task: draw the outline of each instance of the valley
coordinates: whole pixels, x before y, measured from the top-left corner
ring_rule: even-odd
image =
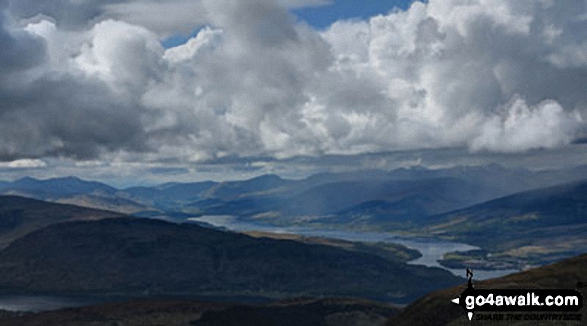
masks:
[[[338,229],[323,229],[315,227],[281,226],[244,221],[232,216],[205,216],[189,220],[225,230],[229,230],[257,236],[264,236],[278,239],[283,238],[314,242],[327,243],[336,245],[352,243],[356,244],[362,244],[366,250],[373,251],[373,247],[390,246],[397,248],[398,245],[413,252],[418,252],[418,256],[408,257],[409,264],[441,268],[448,270],[456,276],[463,277],[464,267],[456,266],[445,266],[442,262],[446,255],[458,251],[468,252],[479,248],[466,244],[437,238],[412,236],[408,234],[378,231],[353,230],[348,228]],[[510,268],[500,269],[479,269],[477,274],[480,279],[494,278],[519,271],[516,265]]]
[[[586,307],[576,313],[587,270],[587,0],[370,0],[0,0],[0,326],[437,326],[503,325],[512,320],[521,325],[587,325]],[[516,305],[531,314],[516,314],[500,321],[502,311],[492,310],[494,297],[533,303]],[[529,289],[561,303],[540,305]],[[569,305],[575,315],[550,314]],[[502,294],[489,293],[493,287],[505,287]]]
[[[408,302],[433,288],[458,283],[460,279],[441,269],[406,264],[407,256],[417,254],[402,247],[378,248],[378,254],[372,253],[373,249],[364,246],[359,250],[348,250],[337,246],[286,240],[260,238],[188,224],[178,224],[158,220],[127,217],[119,217],[89,221],[75,221],[53,224],[16,239],[0,252],[0,291],[11,294],[133,296],[194,296],[199,295],[212,296],[281,298],[285,297],[327,295],[371,298],[385,301]]]
[[[154,186],[118,189],[100,183],[73,178],[38,180],[30,178],[0,184],[0,213],[0,304],[4,309],[18,312],[4,312],[0,317],[16,322],[38,322],[61,318],[64,326],[76,316],[99,312],[103,317],[153,323],[182,315],[188,325],[231,325],[246,315],[248,320],[271,325],[284,319],[299,320],[299,315],[312,312],[315,324],[337,325],[350,316],[370,325],[382,325],[402,307],[431,292],[464,283],[465,268],[474,269],[476,280],[491,280],[560,261],[587,252],[587,229],[585,221],[587,184],[580,180],[538,189],[528,189],[539,174],[533,173],[520,177],[520,192],[499,188],[494,180],[511,176],[510,171],[493,166],[458,170],[410,170],[318,175],[299,180],[290,180],[268,175],[248,180],[229,182],[173,183]],[[133,312],[147,308],[155,314],[145,319],[137,319]],[[110,306],[115,301],[131,308],[126,315]],[[480,177],[493,172],[493,179]]]

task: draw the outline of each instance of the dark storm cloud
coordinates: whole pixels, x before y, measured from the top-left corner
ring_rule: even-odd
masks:
[[[0,11],[0,43],[1,47],[0,54],[0,78],[4,77],[8,74],[16,72],[21,70],[30,68],[43,62],[45,58],[45,45],[44,40],[17,29],[11,29],[8,23],[6,15]]]
[[[74,28],[78,28],[82,26],[87,26],[89,22],[99,17],[105,11],[101,8],[110,3],[118,2],[114,0],[87,0],[83,1],[61,0],[35,1],[37,0],[18,0],[14,1],[10,1],[9,9],[11,14],[20,19],[32,18],[38,15],[44,15],[54,18],[60,27],[64,27],[69,29]]]
[[[61,156],[81,159],[96,158],[102,153],[124,149],[131,151],[146,150],[144,131],[136,116],[142,109],[126,102],[113,100],[112,91],[102,81],[73,79],[63,75],[61,79],[39,79],[27,86],[26,91],[16,92],[2,98],[2,110],[0,114],[0,159],[15,159],[21,157]]]

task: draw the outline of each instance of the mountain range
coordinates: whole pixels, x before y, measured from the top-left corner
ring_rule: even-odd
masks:
[[[12,194],[54,202],[71,204],[145,217],[156,217],[179,222],[202,215],[230,215],[250,223],[327,228],[345,228],[400,232],[427,237],[439,237],[479,246],[481,251],[449,254],[442,262],[446,267],[463,268],[467,264],[479,268],[490,269],[501,268],[518,269],[549,263],[587,251],[587,225],[585,221],[586,183],[580,180],[587,174],[587,165],[569,169],[536,171],[507,168],[495,164],[484,166],[469,166],[435,169],[416,167],[385,171],[372,170],[340,173],[322,173],[299,180],[284,179],[276,175],[265,175],[243,181],[176,183],[118,189],[102,183],[70,177],[42,180],[27,178],[0,183],[0,194]],[[25,233],[15,231],[13,239]]]
[[[494,164],[483,166],[459,166],[450,168],[430,169],[419,167],[403,168],[387,172],[374,170],[339,173],[326,173],[314,175],[300,180],[284,179],[276,175],[265,175],[243,181],[176,183],[118,189],[102,183],[71,177],[42,180],[27,178],[0,183],[0,194],[16,195],[54,202],[71,204],[148,217],[163,216],[181,219],[203,215],[232,215],[251,220],[260,220],[272,223],[293,224],[310,220],[317,224],[359,225],[390,229],[405,226],[406,222],[452,211],[518,192],[577,181],[587,174],[587,166],[581,166],[571,169],[536,171],[507,168]]]
[[[74,177],[40,180],[28,178],[0,184],[0,216],[0,289],[1,293],[70,295],[127,296],[135,298],[188,297],[243,298],[247,301],[299,297],[346,296],[407,303],[431,291],[464,283],[461,279],[444,270],[406,264],[407,260],[419,255],[402,246],[385,247],[312,238],[287,237],[260,233],[238,234],[186,222],[188,217],[203,215],[230,215],[249,222],[336,228],[364,228],[397,231],[414,236],[440,238],[479,246],[480,250],[447,254],[441,264],[461,269],[527,268],[551,263],[587,252],[587,181],[581,180],[585,167],[552,171],[533,171],[492,166],[429,170],[422,168],[315,175],[301,180],[291,180],[268,174],[245,181],[176,183],[118,189],[99,182],[85,181]],[[216,325],[239,321],[243,316],[267,325],[312,311],[318,324],[337,325],[349,314],[383,322],[386,316],[398,312],[396,308],[363,305],[349,310],[346,304],[310,300],[264,305],[220,305],[213,309],[185,308],[199,317],[189,320],[192,325]],[[540,268],[481,285],[512,285],[566,286],[566,280],[579,280],[586,265],[585,255],[544,268]],[[423,297],[389,320],[389,324],[434,324],[432,314],[439,308],[439,324],[460,323],[461,312],[441,301],[460,287]],[[171,222],[144,217],[164,217]]]

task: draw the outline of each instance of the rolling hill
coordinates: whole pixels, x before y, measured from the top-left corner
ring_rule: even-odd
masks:
[[[14,196],[0,196],[0,249],[3,249],[13,241],[23,236],[52,224],[69,221],[95,220],[107,218],[119,217],[123,215],[114,212],[98,210],[69,205],[50,203],[38,200]]]
[[[190,224],[177,224],[154,220],[130,218],[119,218],[85,222],[75,222],[55,224],[29,234],[16,240],[0,253],[0,290],[6,293],[96,294],[111,295],[241,295],[267,297],[318,295],[343,295],[406,302],[433,289],[458,283],[460,279],[441,269],[410,265],[385,259],[371,254],[350,251],[330,246],[304,244],[296,241],[255,238],[240,234],[219,231]]]
[[[51,179],[39,180],[34,178],[26,177],[9,183],[0,184],[0,191],[11,191],[26,194],[33,195],[37,197],[44,197],[45,199],[57,196],[70,196],[88,194],[93,193],[107,195],[114,195],[118,190],[101,182],[87,181],[74,177],[55,178]]]
[[[119,190],[103,183],[83,180],[76,177],[69,177],[40,180],[27,177],[10,182],[6,182],[0,185],[0,194],[7,195],[13,195],[37,199],[45,201],[74,205],[98,209],[115,211],[125,214],[133,213],[150,210],[151,208],[145,205],[119,195]]]
[[[248,305],[217,302],[213,303],[188,300],[137,300],[121,303],[111,303],[86,307],[65,309],[22,316],[6,313],[0,316],[0,324],[5,325],[24,326],[47,325],[76,326],[106,326],[122,324],[132,326],[176,325],[181,326],[246,326],[250,325],[261,326],[351,326],[393,326],[490,325],[503,325],[507,322],[469,321],[462,308],[449,301],[458,296],[467,286],[464,284],[430,293],[402,309],[381,303],[358,299],[342,298],[334,299],[330,298],[318,299],[309,298],[286,300],[254,305]],[[587,255],[583,255],[554,264],[492,280],[475,282],[475,288],[482,289],[575,289],[580,281],[579,291],[585,289],[584,275],[587,275]],[[507,325],[562,325],[577,326],[582,322],[555,323],[548,321],[541,323],[533,320],[525,321],[516,322],[508,321]],[[579,312],[584,320],[587,316],[587,307],[583,306]]]
[[[587,252],[587,181],[529,191],[493,200],[464,209],[431,217],[422,221],[418,227],[416,232],[453,239],[481,247],[495,256],[511,257],[523,260],[531,264],[544,264]]]

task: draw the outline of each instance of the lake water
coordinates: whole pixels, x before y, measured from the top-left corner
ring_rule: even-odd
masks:
[[[359,242],[379,242],[396,243],[401,244],[409,248],[418,250],[423,256],[408,263],[411,264],[442,268],[458,276],[465,277],[465,271],[460,269],[452,269],[446,268],[439,264],[438,260],[442,259],[445,253],[457,251],[466,251],[478,249],[478,247],[462,243],[432,239],[426,239],[402,236],[388,232],[369,232],[346,230],[321,229],[298,227],[279,227],[265,224],[261,224],[238,220],[232,216],[225,215],[221,216],[204,216],[196,218],[191,218],[190,221],[205,223],[213,226],[238,232],[255,231],[261,231],[274,233],[293,234],[315,237],[320,237]],[[475,279],[481,280],[499,277],[520,271],[518,270],[498,270],[492,271],[474,270]]]
[[[280,227],[240,221],[232,216],[205,216],[189,220],[200,222],[238,232],[251,231],[262,231],[276,233],[296,234],[305,236],[329,238],[360,242],[380,242],[397,243],[419,251],[423,256],[408,263],[433,267],[439,267],[451,271],[454,275],[465,277],[465,271],[444,268],[438,262],[446,252],[474,250],[479,248],[466,244],[447,241],[412,238],[386,232],[369,232],[304,228],[300,227]],[[0,295],[0,310],[28,312],[50,311],[65,308],[92,305],[112,301],[104,298],[80,297],[38,296],[16,295]],[[475,270],[475,279],[479,280],[498,277],[519,271],[514,270],[484,271]]]

